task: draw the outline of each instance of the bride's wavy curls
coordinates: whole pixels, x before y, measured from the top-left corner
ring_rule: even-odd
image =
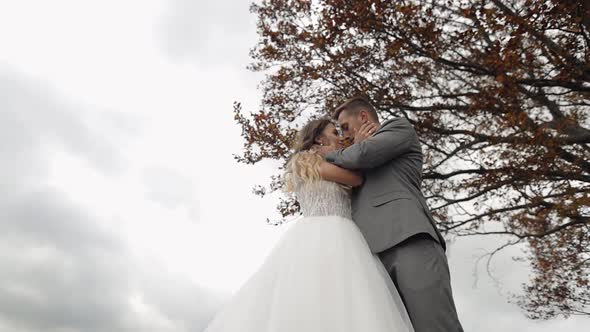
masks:
[[[298,132],[294,143],[292,147],[293,151],[286,162],[285,171],[283,175],[284,182],[283,189],[286,192],[293,192],[296,185],[294,175],[306,182],[320,180],[319,165],[324,159],[320,154],[310,149],[315,143],[316,138],[320,136],[325,128],[334,122],[327,118],[321,118],[310,121],[302,128]]]

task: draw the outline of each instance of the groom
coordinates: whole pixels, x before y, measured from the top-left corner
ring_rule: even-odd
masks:
[[[457,332],[463,330],[458,318],[452,294],[448,264],[445,253],[446,247],[445,241],[436,226],[421,190],[423,156],[417,134],[408,120],[403,117],[394,118],[380,123],[378,115],[373,106],[364,98],[356,97],[346,101],[335,110],[333,118],[337,120],[345,138],[353,139],[355,144],[332,152],[317,148],[327,161],[344,168],[361,171],[365,179],[363,185],[354,189],[352,199],[353,218],[366,239],[371,251],[378,254],[399,292],[416,332]]]

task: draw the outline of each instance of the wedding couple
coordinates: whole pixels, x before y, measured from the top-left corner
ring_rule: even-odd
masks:
[[[331,119],[312,120],[300,130],[294,150],[287,163],[284,178],[286,191],[296,195],[303,217],[293,222],[270,252],[261,266],[243,285],[209,323],[206,332],[409,332],[463,331],[457,315],[451,289],[445,241],[436,227],[421,191],[423,154],[415,130],[406,118],[398,117],[380,123],[374,107],[363,97],[348,99],[332,114],[341,129],[342,137]],[[354,143],[347,147],[342,146],[342,138],[352,138]]]

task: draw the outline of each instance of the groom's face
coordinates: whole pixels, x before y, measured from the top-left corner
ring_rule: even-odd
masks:
[[[354,133],[359,130],[363,122],[361,116],[362,112],[358,112],[357,114],[353,114],[344,109],[338,116],[338,121],[343,137],[351,140],[354,139]]]

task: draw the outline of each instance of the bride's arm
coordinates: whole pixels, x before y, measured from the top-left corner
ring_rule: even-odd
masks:
[[[319,166],[319,172],[321,177],[326,180],[355,187],[360,186],[363,182],[363,177],[361,172],[349,170],[342,168],[331,163],[326,161],[322,161]]]

